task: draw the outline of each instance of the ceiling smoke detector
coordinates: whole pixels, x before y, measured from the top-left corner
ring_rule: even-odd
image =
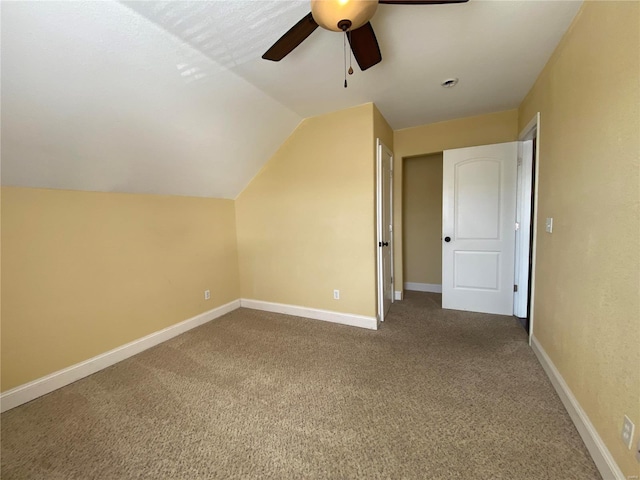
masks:
[[[451,88],[458,84],[459,79],[457,78],[450,78],[445,80],[441,83],[441,85],[442,87],[447,88]]]

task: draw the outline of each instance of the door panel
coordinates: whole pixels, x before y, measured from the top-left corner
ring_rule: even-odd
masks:
[[[443,256],[442,303],[444,308],[511,315],[513,311],[516,170],[517,166],[517,142],[444,151],[443,169]]]
[[[499,186],[500,182],[500,163],[494,160],[486,159],[476,159],[464,162],[455,165],[455,207],[456,237],[460,239],[495,239],[499,238],[500,210]]]
[[[476,251],[456,251],[454,254],[454,288],[462,288],[480,290],[498,290],[500,282],[500,252]]]

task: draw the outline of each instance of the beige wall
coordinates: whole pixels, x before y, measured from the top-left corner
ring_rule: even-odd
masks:
[[[361,106],[304,120],[236,200],[236,206],[241,292],[243,298],[295,305],[374,317],[376,313],[374,227],[374,108],[372,103]],[[341,300],[333,300],[333,289],[340,289]]]
[[[537,113],[541,112],[540,143],[539,202],[534,317],[534,334],[553,361],[626,476],[640,475],[640,469],[633,452],[625,447],[620,439],[623,414],[627,414],[636,424],[635,447],[640,435],[640,193],[639,161],[640,153],[640,2],[586,2],[565,37],[520,107],[520,129]],[[554,230],[551,235],[544,232],[545,217],[554,217]]]
[[[402,198],[403,158],[439,152],[449,149],[506,142],[517,140],[518,132],[518,110],[507,111],[470,117],[400,130],[394,132],[394,226],[395,230],[394,241],[394,256],[396,284],[397,291],[404,281],[403,262],[403,225]]]
[[[2,187],[1,191],[2,265],[2,387],[3,391],[69,366],[239,298],[234,206],[231,200]],[[203,295],[204,289],[211,289],[212,299],[205,301]]]
[[[441,239],[442,225],[442,197],[443,189],[442,178],[443,170],[443,153],[433,154],[405,159],[403,163],[403,209],[404,219],[403,226],[404,230],[403,235],[403,261],[404,281],[440,285],[442,277],[442,243]]]
[[[378,138],[391,150],[393,151],[394,143],[394,132],[391,128],[382,114],[374,104],[373,106],[373,115],[374,137],[374,141]]]
[[[375,139],[379,137],[393,149],[393,132],[373,103],[304,121],[236,201],[185,197],[103,193],[2,187],[2,322],[2,391],[6,390],[74,364],[241,297],[375,316]],[[341,289],[341,300],[333,301],[333,288]],[[212,300],[204,301],[203,290],[211,289]],[[236,236],[236,218],[240,227]]]

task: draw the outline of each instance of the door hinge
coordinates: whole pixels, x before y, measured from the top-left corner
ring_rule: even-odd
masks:
[[[514,290],[512,291],[517,292],[518,292],[518,285],[514,285]]]

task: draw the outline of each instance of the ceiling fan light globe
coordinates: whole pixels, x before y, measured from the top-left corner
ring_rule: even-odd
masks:
[[[341,32],[342,30],[337,24],[342,20],[349,20],[351,23],[349,30],[355,30],[368,22],[374,15],[378,6],[378,0],[311,0],[311,9],[313,18],[319,26],[332,31]]]

